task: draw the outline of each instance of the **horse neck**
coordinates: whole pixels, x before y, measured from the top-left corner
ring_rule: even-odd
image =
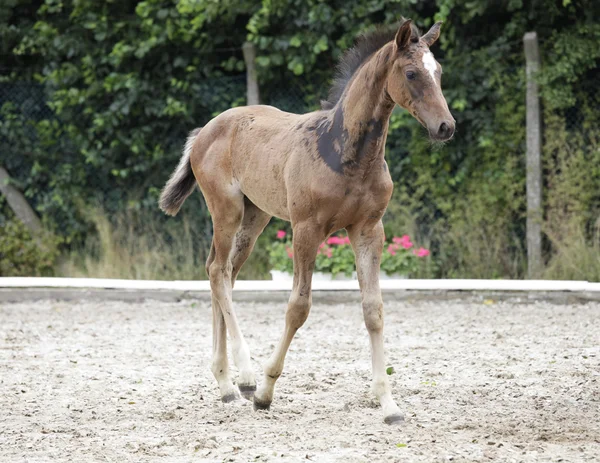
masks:
[[[357,72],[340,101],[333,110],[342,111],[344,128],[348,134],[348,141],[345,145],[342,161],[347,165],[360,165],[365,158],[369,161],[384,156],[384,146],[388,129],[389,121],[394,105],[386,90],[386,83],[391,61],[390,56],[393,47],[389,43],[373,55]]]

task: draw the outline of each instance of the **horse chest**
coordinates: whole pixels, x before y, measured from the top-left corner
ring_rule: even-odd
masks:
[[[343,189],[343,196],[339,193],[329,204],[329,210],[335,223],[333,227],[341,228],[366,220],[376,222],[383,216],[392,192],[393,184],[387,172],[380,176],[345,182]]]

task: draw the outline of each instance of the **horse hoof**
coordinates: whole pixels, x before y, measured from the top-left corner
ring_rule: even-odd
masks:
[[[230,393],[221,397],[222,402],[225,403],[229,403],[234,401],[237,400],[238,396],[234,393]]]
[[[269,402],[263,402],[259,400],[255,395],[253,401],[254,410],[269,410],[270,408],[271,403]]]
[[[387,424],[400,424],[404,422],[404,418],[403,415],[398,414],[394,414],[392,415],[386,416],[383,421]]]
[[[255,390],[256,392],[256,385],[238,385],[240,392],[244,398],[248,400],[252,400],[254,396]]]

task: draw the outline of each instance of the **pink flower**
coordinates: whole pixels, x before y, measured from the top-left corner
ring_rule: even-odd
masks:
[[[400,247],[398,244],[390,244],[387,249],[388,253],[389,253],[392,255],[396,255],[396,251],[398,251]]]
[[[286,248],[287,254],[289,258],[293,258],[293,250],[291,248],[287,247]]]
[[[413,253],[419,257],[425,257],[429,255],[430,253],[431,252],[427,249],[421,247],[417,250],[414,250]]]
[[[350,240],[348,236],[342,237],[335,236],[331,236],[327,241],[327,244],[332,245],[341,245],[350,244]]]
[[[408,235],[404,235],[401,237],[396,237],[398,236],[393,237],[392,241],[396,244],[401,246],[405,249],[410,249],[413,245]]]
[[[286,232],[283,230],[279,230],[276,235],[277,239],[282,239],[286,237]]]
[[[405,249],[410,249],[412,246],[413,248],[413,243],[411,241],[409,236],[407,235],[403,235],[400,240],[399,244]]]
[[[331,248],[327,248],[326,253],[327,257],[330,258],[332,257],[332,250]]]

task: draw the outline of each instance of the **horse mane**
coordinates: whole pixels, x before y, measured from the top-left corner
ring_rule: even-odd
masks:
[[[372,31],[360,35],[357,39],[354,46],[346,51],[342,56],[336,68],[336,73],[326,101],[322,99],[321,104],[322,109],[327,110],[333,108],[340,99],[347,85],[350,81],[355,73],[370,56],[395,38],[398,28],[407,20],[403,18],[396,26],[382,26]],[[419,32],[413,23],[412,28],[413,36],[420,37]]]

